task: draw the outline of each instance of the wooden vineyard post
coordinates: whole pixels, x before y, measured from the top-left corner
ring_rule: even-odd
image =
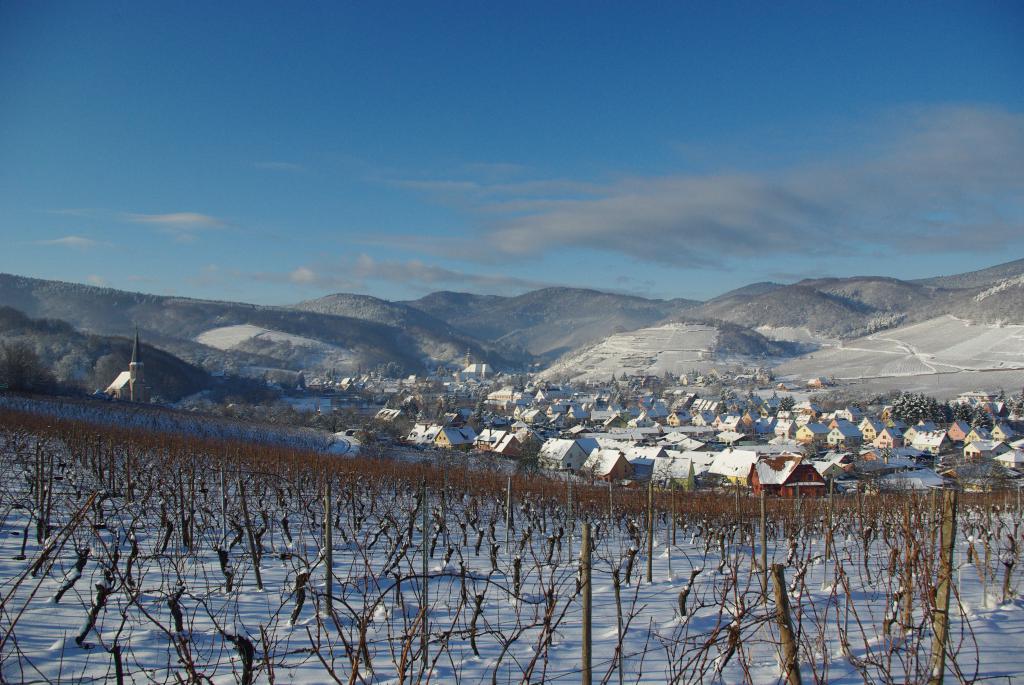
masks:
[[[510,542],[512,519],[512,503],[511,495],[512,489],[511,480],[511,476],[508,476],[506,491],[505,516],[505,547],[511,559],[512,552]]]
[[[673,547],[671,535],[668,527],[665,528],[665,538],[667,554],[668,577],[669,581],[673,580],[672,557]]]
[[[760,495],[760,550],[762,594],[765,602],[767,605],[767,585],[768,581],[767,550],[766,504],[765,495],[763,489]]]
[[[933,636],[930,685],[942,685],[944,677],[946,651],[948,638],[950,586],[952,579],[952,565],[955,540],[957,509],[957,494],[955,489],[943,492],[941,531],[940,565],[932,623],[934,636]]]
[[[573,543],[575,528],[575,519],[573,506],[572,487],[572,475],[570,474],[567,479],[568,490],[567,499],[568,533],[568,557],[570,561],[573,556]]]
[[[653,583],[653,554],[654,532],[653,479],[649,481],[648,490],[648,504],[647,527],[647,548],[646,579],[647,583]]]
[[[220,470],[221,510],[221,548],[226,550],[227,544],[227,490],[224,460],[226,457],[221,461]]]
[[[260,569],[261,557],[253,531],[246,496],[244,485],[241,473],[241,464],[239,464],[239,472],[237,484],[238,493],[240,500],[250,553],[252,559],[254,574],[258,590],[262,592],[264,588]]]
[[[677,543],[677,530],[675,490],[675,482],[672,480],[671,491],[671,513],[672,519],[671,523],[672,527],[671,538],[671,543],[674,547]]]
[[[832,555],[833,539],[833,481],[830,480],[826,503],[825,520],[825,550],[823,560],[823,572],[822,589],[824,589],[828,581],[828,566]]]
[[[325,570],[325,603],[327,614],[333,613],[333,525],[331,479],[329,475],[324,480],[324,528],[323,535]]]
[[[582,650],[581,681],[582,685],[592,685],[591,659],[592,635],[591,631],[592,613],[591,560],[591,539],[590,522],[584,522],[582,532],[582,545],[580,553],[581,587],[583,603],[582,626]]]
[[[783,675],[789,685],[801,685],[801,678],[798,661],[796,637],[792,625],[783,564],[774,564],[771,569],[776,601],[776,617],[779,627],[782,644],[783,664]]]
[[[613,496],[612,483],[610,479],[608,482],[608,522],[609,528],[613,517]]]
[[[422,529],[421,554],[422,561],[421,568],[422,577],[421,584],[422,619],[421,624],[421,656],[423,673],[426,674],[429,665],[428,652],[429,630],[428,624],[429,590],[428,567],[428,555],[429,551],[428,542],[429,509],[428,505],[426,480],[424,478],[421,487]]]

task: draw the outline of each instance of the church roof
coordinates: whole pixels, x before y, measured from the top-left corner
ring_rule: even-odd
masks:
[[[110,393],[121,390],[128,385],[131,379],[131,375],[129,371],[122,371],[108,387],[105,392],[109,394]]]

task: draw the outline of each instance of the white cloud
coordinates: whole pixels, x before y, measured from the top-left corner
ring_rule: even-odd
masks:
[[[990,250],[1024,239],[1024,115],[991,106],[908,107],[850,132],[852,153],[774,171],[675,174],[653,177],[631,177],[601,184],[562,180],[489,184],[473,181],[401,181],[399,185],[450,200],[456,195],[476,218],[482,239],[475,244],[482,254],[530,257],[554,249],[577,245],[669,265],[696,260],[730,262],[732,257],[771,256],[790,254],[824,255],[837,252],[866,255],[881,250],[945,251]]]
[[[87,276],[86,280],[89,284],[100,287],[106,287],[110,284],[107,279],[101,276],[94,274],[90,274],[92,275]]]
[[[68,235],[60,238],[34,241],[36,245],[45,246],[64,247],[79,250],[83,250],[93,248],[103,244],[98,241],[85,237],[74,235]]]
[[[425,263],[419,260],[378,260],[361,253],[357,258],[314,265],[302,265],[288,272],[262,272],[246,274],[248,278],[256,281],[305,286],[321,290],[348,291],[366,291],[368,282],[379,282],[405,285],[425,291],[436,290],[441,287],[458,288],[471,288],[476,292],[499,293],[503,294],[516,293],[553,285],[549,283],[500,274],[479,274],[459,271]]]
[[[171,235],[179,242],[194,242],[199,231],[220,229],[226,227],[228,222],[213,216],[192,212],[178,212],[162,214],[126,213],[121,215],[123,220],[135,223],[155,225],[162,231]]]
[[[225,221],[209,215],[191,212],[176,212],[178,213],[156,214],[128,213],[124,215],[127,221],[191,229],[198,228],[218,228],[226,225]]]

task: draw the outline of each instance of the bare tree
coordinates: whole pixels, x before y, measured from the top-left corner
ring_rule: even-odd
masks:
[[[7,385],[9,389],[23,391],[36,391],[43,390],[53,385],[53,378],[41,361],[35,351],[27,344],[18,342],[14,343],[0,343],[0,383]]]

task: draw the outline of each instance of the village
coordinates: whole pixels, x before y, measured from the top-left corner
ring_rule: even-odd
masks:
[[[388,442],[432,453],[466,452],[517,468],[537,468],[553,474],[630,489],[653,483],[660,488],[760,493],[785,497],[817,497],[833,492],[917,491],[948,488],[976,491],[1002,490],[1024,486],[1024,419],[1020,394],[1009,398],[1004,391],[964,393],[944,404],[922,395],[895,395],[882,402],[853,402],[839,406],[826,392],[830,381],[822,376],[799,383],[778,383],[763,368],[706,378],[692,373],[681,377],[619,377],[600,384],[559,384],[535,380],[525,375],[504,375],[468,358],[461,370],[440,370],[429,378],[388,379],[371,374],[338,382],[348,400],[336,398],[340,407],[356,396],[371,398],[369,432]],[[327,410],[328,399],[316,402],[316,411]],[[373,402],[386,405],[374,412]],[[313,382],[310,390],[324,390]]]

